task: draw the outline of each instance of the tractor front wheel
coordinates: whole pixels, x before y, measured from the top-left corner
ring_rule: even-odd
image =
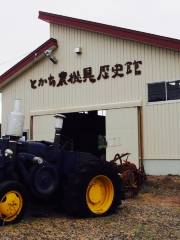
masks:
[[[14,223],[19,222],[22,218],[24,214],[26,207],[26,193],[24,188],[23,185],[18,182],[14,181],[7,181],[0,184],[0,223],[1,225],[5,225]]]

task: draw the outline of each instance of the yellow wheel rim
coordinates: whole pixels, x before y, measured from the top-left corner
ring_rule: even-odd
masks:
[[[92,213],[98,214],[102,214],[106,212],[111,206],[114,198],[114,188],[111,179],[110,180],[107,176],[101,175],[99,175],[95,177],[89,182],[86,193],[86,201],[89,208]]]
[[[6,193],[5,193],[0,202],[0,211],[1,219],[3,219],[3,221],[9,222],[15,220],[17,216],[18,216],[21,211],[23,206],[23,202],[22,195],[17,191],[10,191]]]

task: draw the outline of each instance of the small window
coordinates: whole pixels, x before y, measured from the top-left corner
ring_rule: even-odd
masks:
[[[148,100],[149,102],[164,101],[166,100],[166,89],[165,82],[160,82],[158,83],[152,83],[148,84]]]
[[[180,99],[180,80],[176,80],[176,81],[167,82],[167,100],[171,100]]]

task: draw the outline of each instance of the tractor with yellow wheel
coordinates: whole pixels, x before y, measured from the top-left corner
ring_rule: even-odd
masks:
[[[21,139],[23,128],[24,115],[20,112],[19,102],[16,100],[14,110],[10,115],[6,135],[0,139],[0,221],[2,225],[18,222],[22,219],[27,209],[28,203],[35,199],[43,203],[56,198],[62,206],[66,213],[73,216],[83,217],[94,216],[103,216],[111,213],[115,211],[117,207],[121,202],[121,180],[116,169],[111,163],[101,160],[92,154],[67,150],[66,143],[61,144],[61,132],[63,121],[63,115],[57,114],[56,117],[55,137],[53,142],[41,141],[25,141]]]

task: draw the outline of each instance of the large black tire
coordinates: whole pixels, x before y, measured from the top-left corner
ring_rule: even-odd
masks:
[[[113,169],[111,164],[107,162],[103,162],[96,160],[89,161],[81,160],[78,164],[77,168],[71,173],[69,175],[67,179],[64,183],[64,193],[63,206],[66,213],[72,216],[81,217],[91,217],[102,216],[107,215],[114,212],[119,204],[121,203],[121,181],[119,176],[117,172]],[[87,191],[89,184],[96,176],[103,176],[108,179],[112,183],[113,191],[114,192],[112,202],[109,207],[109,208],[104,211],[96,212],[92,211],[88,205],[87,200]]]
[[[20,183],[16,181],[6,181],[0,184],[0,225],[4,225],[16,223],[20,221],[23,217],[26,211],[27,207],[27,194],[25,189],[23,185]]]

